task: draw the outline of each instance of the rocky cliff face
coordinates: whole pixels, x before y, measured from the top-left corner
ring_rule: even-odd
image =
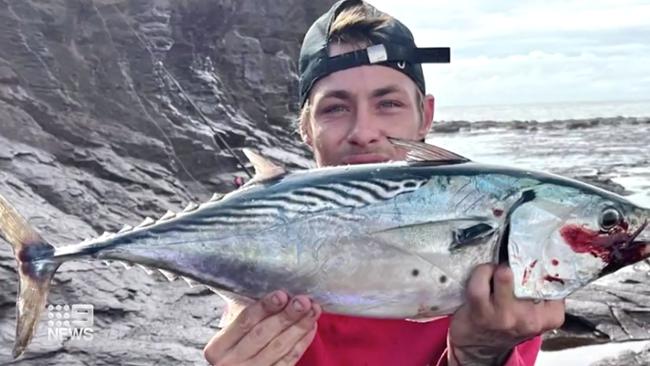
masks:
[[[270,0],[4,0],[0,2],[0,191],[54,244],[68,244],[126,224],[136,224],[145,216],[158,217],[168,209],[178,211],[190,201],[203,201],[216,191],[231,191],[233,177],[245,175],[233,157],[213,136],[215,131],[239,154],[239,146],[259,146],[265,153],[296,165],[306,165],[305,151],[293,132],[297,95],[296,59],[302,37],[310,23],[334,1]],[[96,308],[93,341],[48,339],[44,320],[26,356],[15,364],[189,364],[202,362],[201,349],[214,332],[222,303],[218,297],[199,288],[191,289],[183,282],[163,283],[137,269],[126,270],[94,263],[66,263],[55,278],[49,304],[90,303]],[[0,244],[0,365],[9,362],[14,336],[16,280],[14,261],[7,244]]]

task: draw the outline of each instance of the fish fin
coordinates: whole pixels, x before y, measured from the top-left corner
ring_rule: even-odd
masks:
[[[189,202],[185,208],[184,208],[182,212],[185,213],[191,212],[199,208],[199,205],[197,203],[193,202]]]
[[[36,330],[41,313],[46,303],[51,281],[60,264],[52,260],[55,248],[44,240],[10,204],[4,197],[0,196],[0,236],[11,245],[17,262],[19,281],[19,285],[17,301],[17,315],[16,334],[12,357],[16,358],[23,354],[32,337]]]
[[[221,200],[224,196],[224,194],[223,193],[215,192],[209,200],[209,202],[215,202]]]
[[[200,283],[187,277],[183,276],[180,277],[188,284],[190,288],[193,288],[199,285]]]
[[[456,164],[468,162],[471,160],[460,155],[440,147],[422,142],[389,137],[389,141],[395,146],[407,150],[407,161],[420,162],[434,162],[442,164]]]
[[[497,252],[494,254],[495,262],[500,264],[504,263],[509,264],[509,252],[508,247],[509,243],[510,221],[512,215],[517,208],[526,203],[532,201],[536,198],[536,192],[531,189],[522,192],[521,196],[510,206],[506,213],[503,224],[500,229],[496,248]]]
[[[219,327],[223,328],[233,321],[237,316],[241,310],[255,302],[255,300],[225,290],[217,289],[213,287],[208,287],[223,299],[226,305],[220,319],[219,323]]]
[[[119,260],[117,260],[113,262],[115,262],[120,264],[127,270],[128,270],[134,267],[133,263],[128,262]]]
[[[156,222],[150,217],[146,217],[140,224],[135,227],[138,228],[142,228],[150,226],[154,224]]]
[[[224,301],[233,303],[242,306],[247,306],[253,304],[255,300],[245,296],[239,295],[229,291],[212,287],[210,287],[211,290],[221,297]]]
[[[449,248],[451,250],[459,249],[460,248],[477,243],[481,240],[494,234],[496,230],[495,227],[484,222],[479,222],[479,223],[466,227],[456,229],[453,233],[453,239],[452,243]]]
[[[179,278],[179,276],[172,272],[162,269],[158,268],[158,272],[159,272],[170,282],[172,282]]]
[[[255,175],[252,180],[247,183],[247,185],[253,182],[257,182],[276,177],[282,175],[286,173],[286,169],[281,166],[276,164],[252,149],[244,148],[242,151],[253,165],[255,171]]]
[[[133,230],[133,227],[129,225],[124,225],[118,232],[118,234],[124,233],[129,231]]]
[[[491,228],[493,227],[487,223],[491,221],[483,217],[477,217],[469,217],[450,219],[425,221],[411,224],[392,227],[377,231],[372,233],[374,235],[382,235],[386,234],[391,235],[400,235],[409,231],[415,230],[418,231],[422,230],[431,231],[437,226],[453,226],[454,236],[458,235],[462,236],[458,240],[469,241],[478,238],[481,233],[487,233],[487,227]],[[480,226],[485,226],[485,229],[479,230]]]
[[[148,267],[141,264],[136,264],[136,266],[143,270],[147,275],[151,275],[155,273],[155,271]]]
[[[175,217],[176,215],[176,213],[170,210],[169,210],[159,219],[158,220],[159,222],[169,220]]]

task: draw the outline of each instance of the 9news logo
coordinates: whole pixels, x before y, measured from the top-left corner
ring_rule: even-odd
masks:
[[[84,340],[89,341],[93,339],[94,331],[92,327],[94,323],[94,310],[93,305],[87,304],[76,304],[66,305],[50,305],[47,307],[48,313],[48,326],[47,331],[49,340],[62,341],[68,339]]]

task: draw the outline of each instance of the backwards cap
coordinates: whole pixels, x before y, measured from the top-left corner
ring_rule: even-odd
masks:
[[[329,55],[329,39],[328,35],[333,22],[344,9],[365,3],[361,0],[341,0],[336,3],[312,25],[305,36],[300,53],[299,61],[300,83],[300,106],[304,106],[310,91],[316,81],[332,73],[346,69],[366,65],[382,65],[390,67],[407,75],[413,80],[421,91],[425,94],[425,83],[421,63],[450,63],[450,48],[446,47],[436,48],[418,48],[415,44],[413,36],[407,27],[393,17],[387,25],[376,30],[370,39],[372,45],[366,48],[331,57]],[[366,4],[372,13],[378,16],[388,16],[370,5]]]

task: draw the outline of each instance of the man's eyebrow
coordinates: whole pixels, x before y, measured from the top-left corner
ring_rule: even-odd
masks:
[[[323,99],[332,97],[335,98],[347,100],[352,99],[352,94],[345,90],[330,90],[330,91],[325,92],[322,98]]]
[[[404,90],[398,86],[396,85],[390,85],[388,86],[373,90],[371,94],[373,98],[385,96],[385,95],[396,92],[399,93],[404,92]]]

